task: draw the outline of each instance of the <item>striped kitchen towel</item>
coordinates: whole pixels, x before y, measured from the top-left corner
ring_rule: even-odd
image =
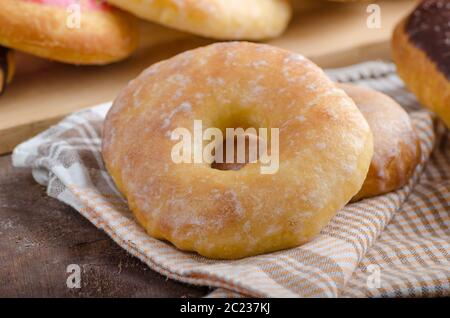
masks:
[[[36,181],[47,187],[48,194],[72,206],[96,226],[104,231],[123,248],[143,261],[152,269],[170,278],[187,283],[217,287],[210,297],[353,297],[450,296],[450,144],[450,135],[441,124],[435,124],[431,114],[419,106],[413,95],[406,90],[396,74],[393,64],[381,62],[370,62],[345,68],[327,71],[330,77],[339,82],[349,82],[374,88],[392,96],[409,112],[421,140],[422,152],[421,162],[408,184],[400,190],[385,195],[348,205],[338,213],[315,240],[300,247],[269,254],[232,261],[220,261],[207,259],[196,254],[179,251],[170,244],[149,237],[137,223],[104,167],[100,151],[102,122],[110,105],[106,104],[73,114],[41,134],[17,147],[12,157],[16,167],[31,167]]]

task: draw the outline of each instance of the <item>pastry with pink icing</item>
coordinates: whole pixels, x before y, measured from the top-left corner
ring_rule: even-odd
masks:
[[[137,46],[138,38],[138,32],[136,20],[130,15],[110,6],[104,0],[3,0],[0,9],[0,45],[1,45],[41,57],[61,62],[84,65],[94,64],[107,64],[121,60],[132,54]]]

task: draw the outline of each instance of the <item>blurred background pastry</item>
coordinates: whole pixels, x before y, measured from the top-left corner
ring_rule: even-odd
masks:
[[[143,1],[139,0],[108,0],[108,2],[143,19],[161,24],[176,29],[211,38],[231,40],[235,39],[258,40],[276,37],[285,30],[291,17],[292,10],[288,0],[229,0],[225,1],[217,0],[186,0],[182,1],[168,0]]]
[[[0,45],[16,49],[27,53],[57,61],[75,64],[105,64],[121,60],[129,56],[136,48],[138,41],[138,32],[135,20],[132,16],[110,6],[101,0],[69,0],[65,1],[53,0],[2,0],[0,8]]]

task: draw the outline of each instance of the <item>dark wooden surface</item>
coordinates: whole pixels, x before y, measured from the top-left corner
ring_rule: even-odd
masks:
[[[2,156],[0,160],[0,297],[202,297],[210,291],[206,288],[190,286],[170,280],[149,269],[146,265],[123,250],[104,233],[96,228],[73,209],[46,195],[45,188],[39,185],[32,179],[31,170],[12,168],[10,156]],[[73,289],[67,288],[66,281],[69,275],[66,271],[69,264],[78,264],[81,270],[81,289]]]

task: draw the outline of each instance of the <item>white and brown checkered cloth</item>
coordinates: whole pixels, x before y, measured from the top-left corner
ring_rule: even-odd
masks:
[[[418,105],[413,95],[406,91],[392,64],[381,62],[371,62],[327,72],[335,81],[350,82],[371,87],[392,96],[409,112],[420,137],[423,154],[421,161],[408,185],[398,191],[349,205],[339,212],[315,240],[298,248],[234,261],[220,261],[207,259],[192,253],[181,252],[170,244],[149,237],[137,223],[105,170],[100,151],[102,123],[109,104],[75,113],[36,137],[18,146],[13,153],[13,164],[18,167],[32,167],[35,180],[47,187],[48,195],[68,204],[105,232],[123,248],[143,261],[152,269],[170,278],[187,283],[217,287],[209,296],[214,297],[248,296],[261,297],[412,297],[450,296],[450,133],[439,124],[434,124],[432,116]]]

